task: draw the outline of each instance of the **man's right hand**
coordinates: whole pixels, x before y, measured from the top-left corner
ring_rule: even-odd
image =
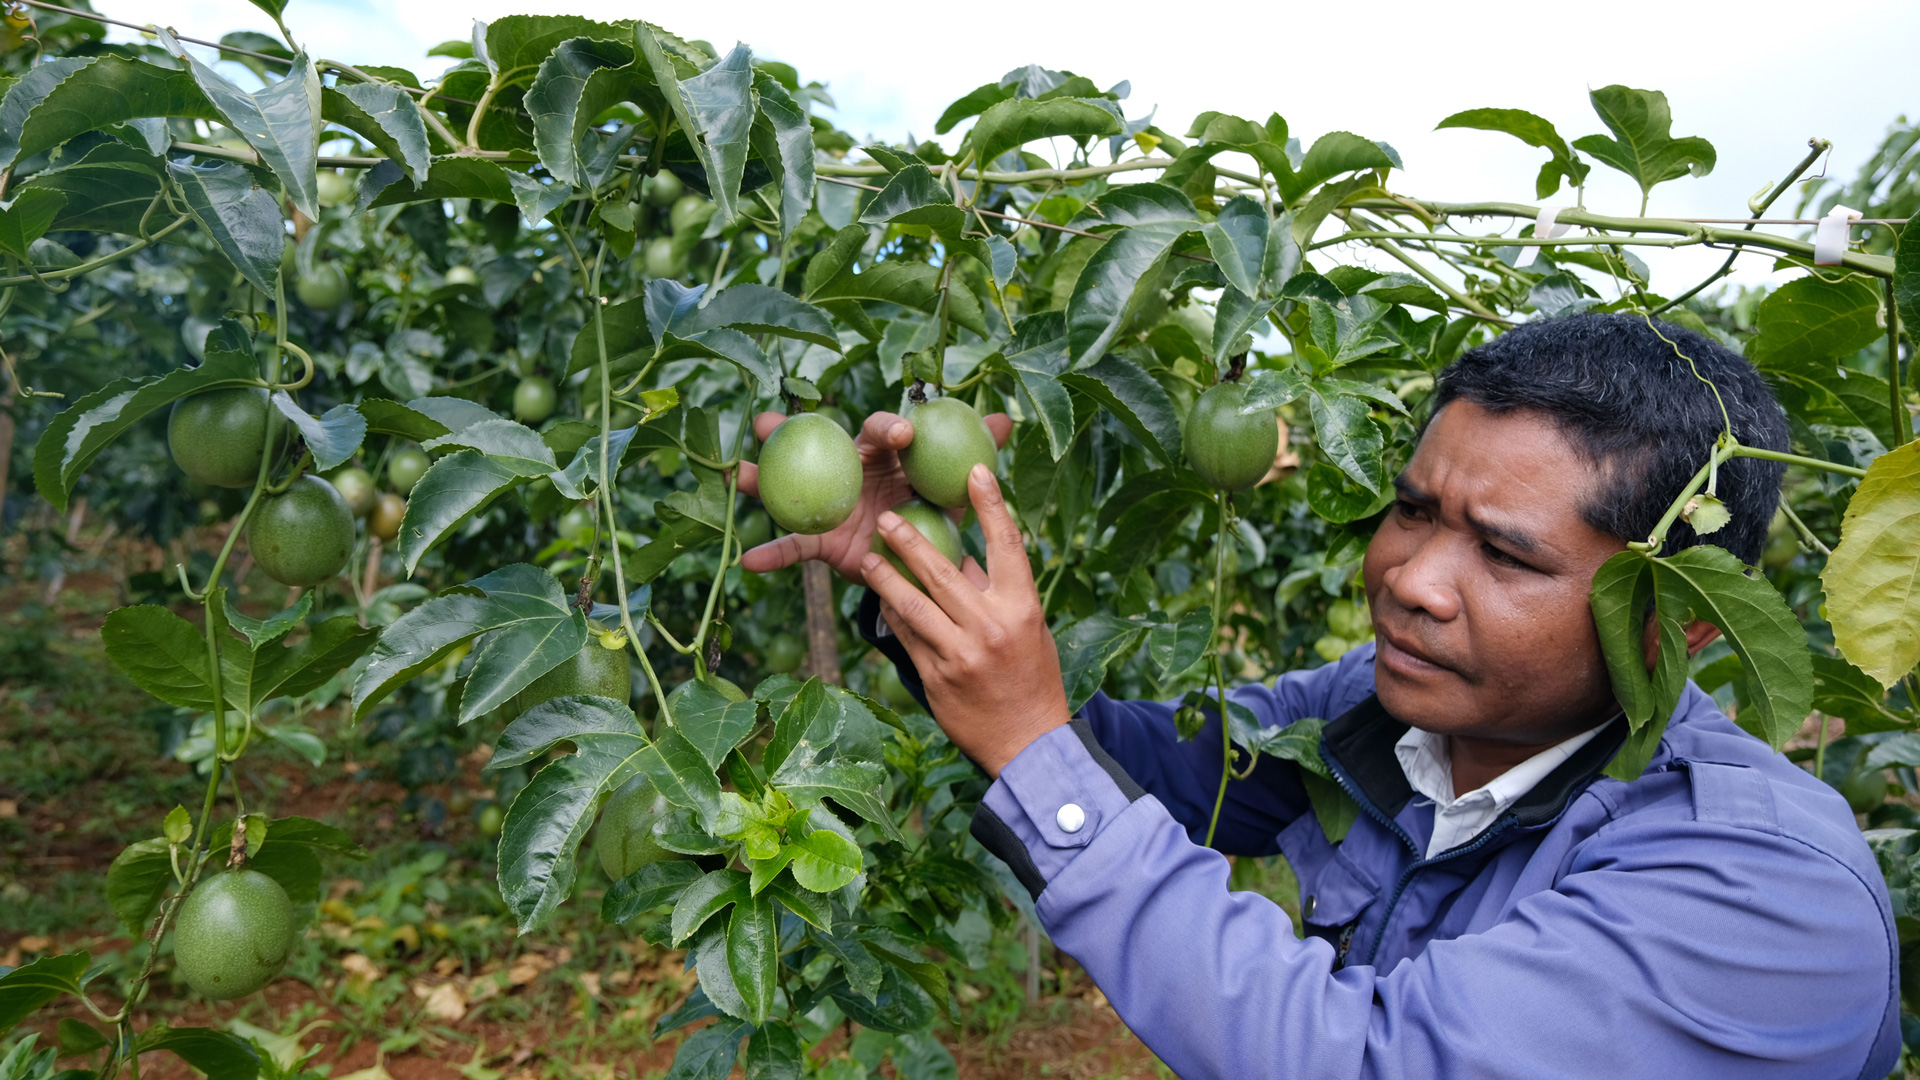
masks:
[[[837,528],[819,535],[789,534],[745,552],[740,563],[745,570],[764,574],[811,558],[825,561],[845,578],[857,584],[867,584],[861,567],[880,515],[914,496],[900,465],[898,451],[911,443],[914,431],[909,420],[888,411],[868,415],[855,441],[863,469],[861,498],[852,515]],[[994,413],[983,418],[998,447],[1004,445],[1011,432],[1012,421],[1005,413]],[[763,443],[787,416],[770,410],[754,417],[755,434]],[[757,467],[749,462],[741,465],[740,490],[758,498]]]

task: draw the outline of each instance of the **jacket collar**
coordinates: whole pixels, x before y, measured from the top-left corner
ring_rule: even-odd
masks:
[[[1375,693],[1323,728],[1321,752],[1329,767],[1349,778],[1357,796],[1388,820],[1394,819],[1414,795],[1393,747],[1410,728],[1386,711]],[[1500,820],[1514,819],[1520,827],[1540,826],[1557,818],[1574,798],[1599,777],[1625,741],[1628,726],[1624,716],[1617,718],[1514,803]]]

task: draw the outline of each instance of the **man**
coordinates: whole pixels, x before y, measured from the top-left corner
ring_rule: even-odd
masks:
[[[1884,1077],[1899,1055],[1897,947],[1883,882],[1842,798],[1733,724],[1690,684],[1647,771],[1628,784],[1601,775],[1626,736],[1587,604],[1594,571],[1649,530],[1708,453],[1726,415],[1743,444],[1786,449],[1785,418],[1752,367],[1708,338],[1629,315],[1586,315],[1527,324],[1462,357],[1440,375],[1431,418],[1363,564],[1377,639],[1332,664],[1233,691],[1268,726],[1324,717],[1323,759],[1362,811],[1341,844],[1326,840],[1292,763],[1263,757],[1250,779],[1230,783],[1214,850],[1201,848],[1221,770],[1219,729],[1178,742],[1170,704],[1094,698],[1072,719],[1020,537],[987,470],[971,478],[988,561],[956,570],[883,508],[897,492],[881,491],[844,534],[786,538],[748,553],[749,570],[820,556],[871,589],[861,629],[893,659],[955,743],[995,779],[973,822],[974,835],[1026,884],[1052,940],[1079,960],[1139,1037],[1182,1077]],[[1755,562],[1779,496],[1780,466],[1736,458],[1717,479],[1734,521],[1711,539]],[[1299,878],[1304,936],[1265,898],[1229,891],[1228,854],[1284,854]],[[870,417],[863,436],[871,489],[892,482],[892,452],[911,438],[899,417]],[[927,586],[923,593],[865,550],[871,521]],[[1697,542],[1683,524],[1669,535],[1669,551]],[[1715,632],[1695,623],[1687,641],[1697,651]]]

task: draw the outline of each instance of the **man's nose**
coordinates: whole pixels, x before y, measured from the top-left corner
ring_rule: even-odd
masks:
[[[1417,546],[1406,561],[1387,570],[1383,576],[1383,582],[1395,603],[1411,612],[1421,612],[1441,621],[1450,621],[1460,612],[1460,594],[1457,585],[1458,555],[1445,532],[1438,531]]]

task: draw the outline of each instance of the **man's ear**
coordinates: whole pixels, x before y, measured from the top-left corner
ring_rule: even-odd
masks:
[[[1710,623],[1702,621],[1695,621],[1688,626],[1686,633],[1687,653],[1689,657],[1696,655],[1703,649],[1721,636],[1721,629]]]
[[[1716,625],[1703,621],[1695,621],[1688,626],[1685,634],[1687,653],[1690,657],[1696,654],[1721,636],[1721,631]],[[1643,654],[1647,670],[1650,674],[1656,666],[1659,654],[1658,619],[1648,618],[1643,634]]]

